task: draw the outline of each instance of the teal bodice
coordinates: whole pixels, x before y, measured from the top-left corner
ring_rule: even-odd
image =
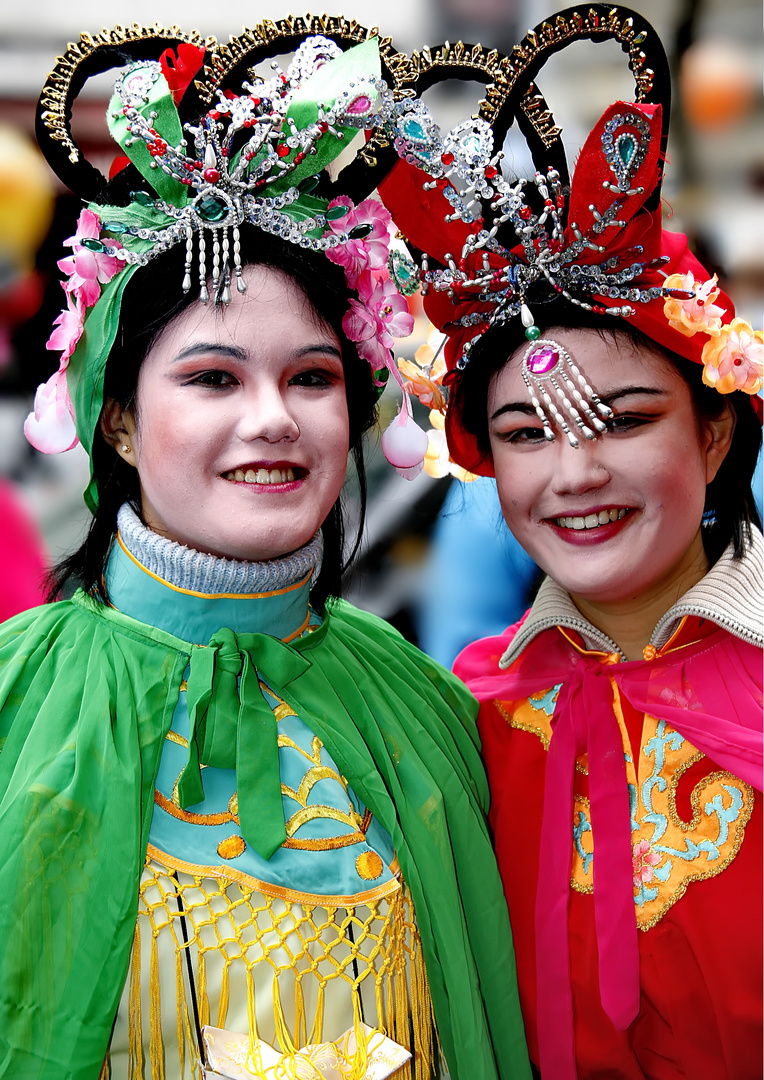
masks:
[[[226,877],[247,886],[305,902],[358,903],[389,890],[394,876],[395,855],[389,834],[374,820],[346,782],[321,741],[279,695],[279,687],[259,682],[260,690],[272,712],[277,731],[281,793],[287,839],[268,860],[243,838],[239,822],[235,769],[202,765],[203,800],[182,809],[177,788],[188,758],[189,719],[185,678],[161,756],[149,839],[150,853],[189,873]],[[120,538],[110,556],[105,580],[111,604],[121,612],[191,643],[205,644],[224,627],[238,634],[265,633],[289,642],[321,626],[321,617],[308,606],[312,570],[295,581],[260,593],[206,592],[177,587],[145,567]]]

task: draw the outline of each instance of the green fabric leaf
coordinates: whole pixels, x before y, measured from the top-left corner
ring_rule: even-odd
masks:
[[[135,264],[127,264],[103,287],[97,303],[87,311],[83,333],[70,360],[66,374],[68,388],[75,411],[77,436],[91,459],[91,479],[83,496],[87,505],[94,512],[97,505],[97,490],[92,474],[92,449],[103,404],[103,388],[106,363],[116,338],[123,294],[127,285],[139,266]],[[174,220],[156,209],[132,203],[126,207],[92,204],[88,207],[97,214],[104,230],[107,223],[114,222],[137,228],[163,228]],[[150,249],[152,245],[149,241],[115,232],[114,236],[131,251],[142,252]]]
[[[327,112],[353,78],[378,79],[381,73],[378,39],[373,38],[346,51],[339,57],[323,65],[292,97],[289,112],[300,130],[317,121],[319,104],[323,104]],[[307,177],[321,171],[343,151],[360,133],[358,129],[351,127],[338,127],[344,136],[341,141],[327,131],[316,143],[316,154],[310,155],[285,177],[268,185],[269,194],[277,194]],[[367,91],[373,102],[378,95],[376,89],[370,86]],[[290,163],[299,151],[294,148],[284,160]],[[282,129],[284,141],[292,132],[286,123]],[[258,154],[252,164],[262,159]]]
[[[110,101],[107,112],[107,121],[110,133],[131,161],[159,195],[168,203],[177,207],[183,207],[187,200],[187,188],[166,174],[154,161],[142,137],[127,145],[131,135],[120,98],[115,92]],[[148,100],[136,110],[143,115],[163,140],[172,146],[177,146],[183,138],[183,131],[173,97],[164,75],[160,74],[147,93]],[[150,120],[150,112],[156,112],[156,119]]]

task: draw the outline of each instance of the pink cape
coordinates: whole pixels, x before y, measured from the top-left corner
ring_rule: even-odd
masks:
[[[568,909],[573,821],[573,782],[576,757],[588,753],[591,822],[597,839],[598,865],[608,869],[595,878],[594,898],[602,1005],[618,1030],[627,1028],[639,1012],[639,966],[636,922],[633,909],[631,828],[622,739],[612,711],[614,688],[637,710],[667,723],[722,768],[762,791],[762,729],[761,650],[718,628],[705,638],[649,660],[613,663],[576,651],[556,628],[540,633],[506,671],[498,663],[518,629],[519,623],[500,636],[484,639],[467,647],[456,660],[454,670],[480,701],[518,701],[560,685],[547,760],[536,911],[539,1047],[541,1074],[560,1080],[576,1080],[572,993],[569,968]]]

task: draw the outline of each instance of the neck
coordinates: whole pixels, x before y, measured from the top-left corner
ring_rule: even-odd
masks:
[[[573,602],[586,619],[615,642],[627,660],[640,660],[658,621],[683,595],[706,575],[710,566],[703,547],[701,534],[699,530],[690,547],[679,562],[662,579],[636,595],[610,600],[593,600],[572,594]]]
[[[309,589],[321,567],[322,539],[320,532],[303,548],[280,558],[257,563],[230,560],[199,552],[159,536],[143,524],[131,508],[126,505],[121,508],[118,518],[119,533],[109,558],[105,579],[108,595],[113,606],[129,616],[191,642],[203,644],[223,626],[236,632],[265,633],[287,640],[304,631],[309,618]]]

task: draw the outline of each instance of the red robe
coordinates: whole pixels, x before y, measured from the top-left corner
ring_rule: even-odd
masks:
[[[722,717],[720,733],[707,718],[709,682],[725,663],[743,675],[744,686],[731,678],[721,696],[727,721],[732,710],[726,696],[734,696],[742,749],[717,752],[727,767],[740,751],[743,773],[753,782],[759,774],[748,736],[761,727],[761,652],[708,623],[689,617],[656,657],[666,674],[660,695],[674,724],[633,706],[645,689],[611,681],[607,713],[599,712],[586,737],[608,723],[622,743],[623,808],[631,828],[631,882],[637,929],[634,957],[638,978],[636,1016],[626,1024],[614,1022],[601,1001],[601,954],[605,949],[596,925],[594,884],[603,891],[612,886],[606,820],[592,821],[588,747],[577,741],[572,789],[572,838],[568,832],[570,880],[564,900],[575,1050],[575,1075],[579,1078],[674,1080],[751,1080],[762,1076],[762,838],[761,797],[754,787],[695,748],[706,736],[697,734],[691,723],[700,715],[713,733],[735,744],[737,736]],[[619,665],[618,656],[586,651],[575,634],[555,628],[541,633],[506,672],[499,672],[495,660],[508,646],[513,632],[469,647],[454,667],[481,699],[479,726],[492,794],[491,820],[513,928],[521,1000],[531,1059],[545,1064],[544,1080],[570,1075],[554,1041],[565,1042],[564,995],[557,993],[557,974],[538,971],[561,958],[542,941],[554,919],[555,904],[537,903],[541,851],[549,852],[542,837],[550,741],[555,723],[555,685],[564,682],[572,666],[529,694],[534,673],[542,679],[554,654],[599,667],[602,674],[631,670],[640,679],[649,662]],[[682,712],[675,707],[682,686],[695,743],[682,730]],[[514,681],[526,690],[511,700],[495,700],[490,690],[511,687]],[[613,983],[629,982],[628,940]],[[687,683],[687,670],[703,685],[699,700]],[[539,1052],[539,1026],[550,1050]],[[615,924],[599,929],[604,944]],[[550,886],[542,871],[542,887],[548,900]],[[596,835],[603,837],[598,853],[605,869],[597,861]],[[594,697],[577,698],[595,709]]]

